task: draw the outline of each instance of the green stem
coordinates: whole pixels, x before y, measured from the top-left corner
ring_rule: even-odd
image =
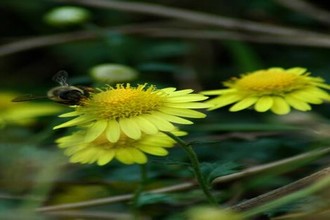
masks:
[[[200,167],[200,163],[197,156],[195,152],[191,146],[192,145],[185,142],[180,138],[169,132],[163,132],[177,142],[185,151],[187,154],[191,162],[192,167],[197,180],[204,193],[208,200],[210,204],[215,205],[217,205],[217,201],[216,200],[210,192],[209,189],[208,184],[207,184],[205,179],[202,174]]]
[[[140,171],[140,182],[136,190],[135,191],[134,195],[132,199],[132,210],[134,214],[136,220],[137,218],[138,220],[139,210],[139,200],[144,188],[144,186],[147,180],[147,169],[145,164],[141,164],[139,165]]]

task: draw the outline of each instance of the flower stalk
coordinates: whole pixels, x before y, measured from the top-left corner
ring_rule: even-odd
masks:
[[[197,156],[195,152],[191,146],[191,144],[185,142],[180,138],[176,136],[170,132],[163,132],[177,142],[184,150],[187,154],[190,160],[191,164],[192,167],[197,180],[202,190],[210,204],[215,205],[217,205],[217,201],[216,200],[213,196],[210,191],[207,183],[205,179],[202,174],[200,167],[200,163]]]
[[[139,211],[138,206],[139,208],[139,201],[142,193],[144,189],[145,184],[147,180],[147,169],[146,164],[141,164],[139,165],[140,171],[140,181],[138,186],[136,190],[135,191],[134,195],[132,199],[132,210],[136,220],[137,218],[138,220]]]

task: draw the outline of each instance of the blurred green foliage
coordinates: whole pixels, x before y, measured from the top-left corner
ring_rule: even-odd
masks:
[[[56,85],[51,79],[55,72],[63,69],[69,72],[71,84],[99,85],[91,79],[89,72],[94,66],[105,63],[115,63],[128,66],[137,70],[140,76],[132,84],[148,82],[155,84],[159,87],[172,86],[182,89],[191,88],[197,91],[219,88],[222,81],[249,71],[276,66],[287,68],[297,66],[305,67],[315,75],[323,77],[330,83],[330,51],[328,47],[317,47],[285,44],[244,42],[231,39],[220,40],[204,38],[202,34],[199,38],[155,36],[143,33],[143,28],[150,26],[161,28],[187,26],[192,29],[215,30],[215,27],[174,20],[141,13],[128,12],[111,9],[82,6],[90,11],[91,17],[90,22],[68,27],[52,27],[43,21],[45,14],[56,7],[70,5],[75,5],[65,1],[37,0],[25,1],[1,0],[0,5],[1,34],[0,59],[0,90],[44,95],[48,89]],[[0,214],[0,219],[49,219],[76,219],[78,218],[43,214],[33,211],[39,207],[95,199],[133,193],[139,183],[139,168],[135,165],[127,166],[114,162],[106,166],[69,164],[67,159],[55,145],[53,141],[67,131],[53,131],[52,127],[59,119],[55,116],[40,117],[33,125],[26,126],[8,125],[0,129]],[[236,113],[229,113],[227,108],[207,113],[207,118],[195,121],[196,125],[188,128],[189,134],[186,140],[192,143],[202,164],[203,173],[210,183],[216,177],[237,172],[246,168],[282,159],[323,147],[329,146],[330,119],[330,103],[312,108],[314,115],[296,119],[296,114],[283,118],[266,113],[259,113],[248,110]],[[275,1],[253,0],[249,1],[237,0],[230,1],[218,0],[196,1],[187,0],[175,1],[156,0],[148,3],[197,11],[215,15],[223,16],[321,32],[329,27],[305,15],[291,10],[282,6]],[[329,158],[325,158],[297,168],[289,173],[279,175],[275,173],[229,184],[215,190],[219,199],[224,205],[233,198],[242,201],[294,181],[327,165]],[[200,191],[195,188],[182,192],[171,192],[167,194],[142,194],[138,204],[142,215],[148,216],[152,219],[183,219],[181,213],[188,207],[205,202]],[[170,156],[162,158],[150,157],[146,189],[151,190],[181,183],[193,179],[188,159],[181,148],[177,147],[170,150]],[[78,32],[79,31],[93,33],[94,37],[83,40],[78,40],[79,35],[72,34],[76,40],[36,47],[31,49],[2,55],[3,48],[10,43],[22,41],[31,38]],[[88,208],[88,210],[98,212],[128,213],[129,201],[120,202]],[[295,203],[264,214],[274,216],[295,210]],[[325,9],[330,8],[329,4],[323,1],[312,1],[316,5]],[[128,32],[120,31],[120,27],[127,28]],[[86,215],[84,219],[94,219]],[[254,33],[250,36],[263,36]],[[140,3],[148,1],[130,1]],[[297,200],[297,206],[303,207]]]

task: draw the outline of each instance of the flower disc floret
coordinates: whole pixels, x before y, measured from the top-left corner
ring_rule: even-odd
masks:
[[[125,85],[119,84],[115,87],[110,87],[93,94],[79,106],[73,106],[75,111],[61,115],[60,117],[77,117],[73,119],[57,126],[54,129],[73,126],[88,126],[85,139],[90,141],[94,140],[104,132],[106,137],[110,142],[114,143],[118,141],[122,132],[129,137],[136,140],[140,138],[143,133],[148,134],[155,134],[161,131],[171,131],[175,128],[173,124],[193,124],[190,120],[184,118],[202,118],[206,115],[193,109],[209,108],[208,104],[199,102],[208,98],[200,94],[192,94],[193,90],[189,89],[178,91],[174,88],[157,89],[153,86],[141,85],[133,87],[128,84]]]
[[[139,140],[135,140],[128,137],[122,132],[119,139],[116,143],[109,142],[105,134],[103,133],[94,140],[90,142],[85,140],[84,138],[86,134],[87,130],[81,130],[68,136],[57,139],[58,146],[61,148],[65,148],[65,154],[70,157],[70,162],[86,164],[96,163],[101,166],[111,162],[114,158],[125,164],[132,164],[134,163],[143,164],[147,162],[147,154],[158,156],[165,156],[169,153],[166,148],[174,147],[175,141],[165,134],[161,132],[151,135],[143,134]],[[176,130],[171,133],[177,136],[181,136],[186,134],[185,132]]]
[[[208,91],[203,92],[203,94],[210,95],[219,95],[217,97],[205,102],[213,106],[208,110],[211,110],[235,103],[229,110],[235,112],[254,106],[254,109],[259,112],[264,112],[270,110],[274,113],[280,115],[289,113],[291,108],[292,108],[302,111],[312,110],[310,104],[319,104],[330,100],[330,96],[326,89],[330,89],[329,85],[325,83],[323,79],[319,77],[311,77],[309,73],[303,68],[297,67],[286,70],[282,68],[271,68],[241,75],[241,77],[233,79],[224,83],[227,89]]]

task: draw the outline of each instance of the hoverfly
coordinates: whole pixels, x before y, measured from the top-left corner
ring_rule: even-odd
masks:
[[[72,86],[67,83],[68,73],[65,71],[58,71],[52,78],[52,80],[58,83],[60,85],[50,89],[47,93],[48,94],[43,96],[39,96],[31,95],[31,94],[19,96],[13,99],[12,101],[15,102],[21,102],[34,100],[38,99],[47,98],[55,102],[67,105],[81,105],[83,100],[89,97],[90,93],[93,92],[93,89],[89,87],[81,86]]]

